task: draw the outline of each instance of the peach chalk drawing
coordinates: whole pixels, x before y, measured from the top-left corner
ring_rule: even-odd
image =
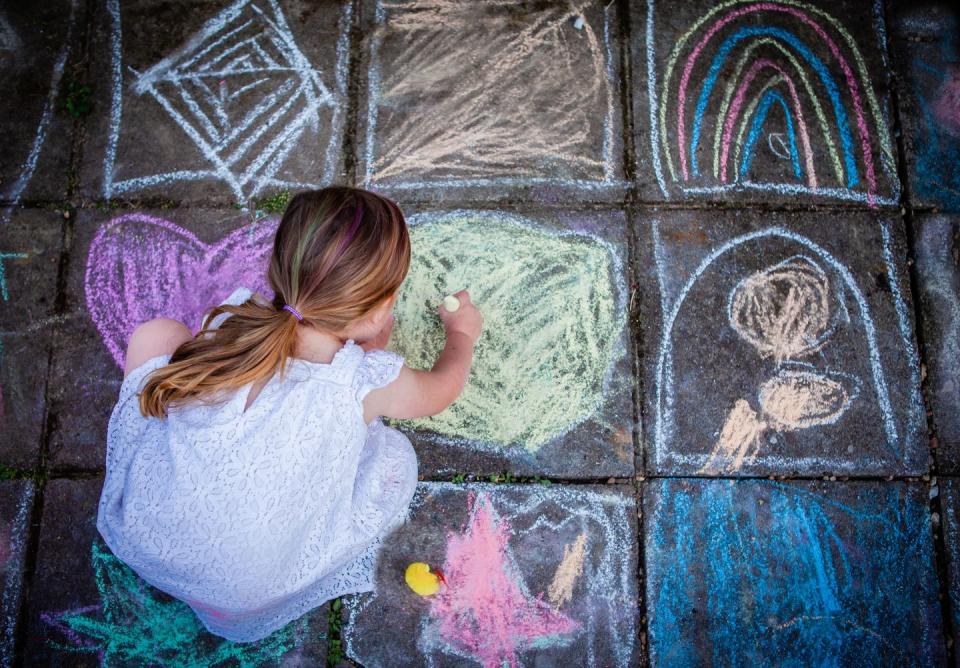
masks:
[[[512,0],[484,0],[456,4],[443,0],[379,0],[376,5],[377,30],[372,37],[366,132],[364,185],[382,181],[392,188],[418,188],[428,185],[478,185],[528,183],[572,184],[586,188],[601,188],[618,183],[619,164],[614,146],[618,125],[617,92],[611,31],[616,9],[607,4],[600,12],[592,11],[594,3],[581,0],[522,7]],[[572,23],[579,16],[579,29]]]
[[[846,411],[859,393],[860,382],[852,376],[835,372],[823,372],[799,360],[813,354],[826,345],[833,329],[832,323],[838,310],[827,273],[810,257],[796,256],[742,279],[731,292],[728,303],[728,319],[731,327],[763,357],[772,357],[777,364],[776,375],[762,384],[757,397],[760,409],[757,413],[745,399],[737,400],[722,428],[720,436],[708,460],[699,471],[705,473],[739,470],[747,461],[751,463],[767,438],[777,439],[770,433],[791,431],[835,423]]]
[[[582,532],[571,545],[565,546],[563,558],[548,589],[548,598],[557,609],[570,602],[576,581],[582,573],[584,562],[587,535]]]
[[[519,446],[533,452],[596,413],[603,402],[613,363],[625,352],[620,340],[626,319],[620,259],[611,244],[589,235],[546,230],[519,216],[503,213],[455,211],[442,214],[424,214],[411,217],[412,263],[395,309],[396,323],[390,344],[413,368],[429,368],[442,348],[444,336],[435,308],[442,296],[466,286],[486,321],[467,386],[456,402],[439,415],[400,423],[414,430],[430,430],[450,439],[464,439],[494,447]]]
[[[577,621],[557,611],[549,604],[529,593],[509,553],[508,543],[510,532],[509,523],[497,515],[488,496],[483,494],[471,500],[469,524],[461,534],[448,536],[446,560],[443,568],[448,585],[432,601],[430,615],[438,625],[440,637],[454,649],[476,658],[485,668],[516,667],[522,651],[536,647],[568,641],[570,635],[582,627]]]

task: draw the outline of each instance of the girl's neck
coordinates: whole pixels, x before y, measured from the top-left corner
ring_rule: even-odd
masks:
[[[297,358],[304,359],[311,362],[330,363],[336,354],[344,345],[347,339],[329,332],[299,325],[297,329],[297,338],[295,352]]]

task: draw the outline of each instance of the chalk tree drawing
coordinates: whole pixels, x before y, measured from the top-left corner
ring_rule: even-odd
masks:
[[[90,545],[90,558],[100,602],[67,610],[40,613],[41,621],[62,634],[63,641],[47,638],[46,645],[70,655],[87,654],[96,656],[98,665],[146,665],[201,666],[227,665],[256,666],[280,662],[287,653],[296,650],[318,635],[310,630],[310,620],[326,610],[303,616],[256,643],[235,643],[209,633],[187,604],[152,587],[111,552],[98,536]]]
[[[420,188],[426,185],[475,185],[529,183],[571,183],[591,189],[617,183],[618,160],[614,154],[617,85],[613,69],[610,2],[602,9],[602,27],[594,25],[594,2],[581,0],[532,6],[513,0],[452,3],[445,0],[378,0],[369,74],[364,185],[384,181],[392,188]],[[579,29],[573,25],[577,16],[586,18]]]
[[[120,215],[105,223],[98,231],[89,249],[84,285],[87,309],[106,346],[119,366],[123,367],[126,346],[135,327],[146,320],[162,316],[178,319],[197,331],[205,311],[226,299],[236,287],[243,286],[273,298],[266,280],[266,270],[279,218],[265,218],[236,230],[214,244],[206,244],[191,233],[166,220],[140,213]]]
[[[833,15],[811,4],[789,0],[735,0],[713,7],[677,38],[664,67],[658,87],[655,36],[655,0],[648,0],[647,49],[652,158],[657,181],[664,195],[698,195],[744,189],[765,190],[788,194],[812,194],[876,204],[896,204],[899,195],[895,160],[884,114],[873,90],[863,57],[853,37]],[[754,166],[765,142],[771,149],[762,166]]]
[[[76,15],[78,7],[78,0],[71,0],[66,32],[52,70],[49,91],[41,113],[30,150],[20,166],[20,171],[15,181],[7,188],[0,192],[0,200],[4,200],[8,203],[0,209],[0,225],[9,222],[11,214],[20,202],[20,198],[31,180],[46,138],[47,130],[54,112],[54,107],[60,91],[60,82],[71,48]],[[22,42],[13,27],[0,10],[0,51],[7,51],[15,57],[22,47]]]
[[[621,258],[612,244],[592,235],[546,229],[521,216],[499,212],[457,210],[439,214],[418,214],[409,218],[413,255],[411,268],[395,308],[396,324],[390,345],[415,368],[430,368],[443,346],[444,334],[435,308],[444,295],[466,286],[485,317],[484,331],[478,343],[468,384],[456,402],[437,416],[402,422],[413,430],[428,430],[453,441],[470,441],[474,447],[518,446],[532,452],[598,413],[612,384],[613,364],[625,354],[626,295]]]
[[[852,444],[845,458],[830,450],[839,433],[817,431],[816,450],[792,453],[780,436],[837,424],[855,405],[859,407],[858,420],[881,426],[887,466],[905,461],[920,427],[918,360],[904,300],[898,288],[888,229],[881,223],[885,281],[892,295],[901,355],[906,357],[910,387],[905,405],[892,405],[889,372],[884,367],[875,321],[863,289],[845,265],[818,243],[788,229],[772,227],[737,236],[712,249],[674,291],[667,286],[668,274],[659,222],[652,225],[657,272],[661,293],[662,328],[656,355],[653,427],[653,457],[658,467],[668,461],[711,473],[740,471],[745,466],[795,467],[804,470],[849,470],[852,465],[866,465],[870,457]],[[737,365],[755,368],[755,396],[723,397],[731,391],[722,378],[709,378],[709,373],[725,374],[726,366],[706,366],[703,351],[691,351],[683,333],[705,328],[701,302],[708,299],[718,282],[728,281],[732,268],[744,253],[785,259],[740,279],[727,295],[725,322],[756,355],[755,365],[738,358]],[[725,401],[725,418],[717,424],[703,424],[703,405]],[[710,453],[699,452],[701,437],[714,433]],[[679,395],[674,378],[679,373],[696,386],[685,386]],[[718,390],[705,399],[703,393],[708,382]],[[677,352],[685,354],[682,370],[677,368]],[[685,346],[674,348],[677,341],[686,341]]]
[[[413,499],[411,523],[391,536],[382,551],[376,593],[353,597],[348,603],[349,615],[343,634],[348,655],[365,666],[385,665],[394,657],[416,655],[417,665],[445,665],[455,657],[473,660],[486,667],[526,665],[525,657],[535,650],[539,658],[576,656],[578,665],[629,666],[634,654],[636,613],[635,580],[631,560],[633,533],[629,517],[636,513],[630,497],[569,488],[477,485],[461,486],[439,483],[422,483]],[[438,593],[420,605],[412,605],[406,598],[416,596],[404,588],[394,588],[394,579],[402,583],[405,556],[413,549],[433,551],[433,543],[442,543],[442,561],[437,561],[446,581]],[[444,507],[443,517],[460,514],[465,503],[467,519],[461,526],[448,519],[443,539],[431,523],[431,544],[425,545],[415,538],[419,528],[417,514],[429,515]],[[368,637],[369,628],[384,618],[366,611],[376,596],[384,598],[378,608],[395,620],[389,640]]]
[[[920,112],[913,142],[916,159],[913,187],[917,197],[936,203],[950,211],[960,211],[960,125],[960,48],[958,44],[957,26],[955,21],[953,29],[945,28],[938,39],[936,58],[914,57],[912,62],[914,95]]]
[[[759,412],[745,399],[737,400],[722,428],[710,458],[699,472],[704,473],[724,470],[728,465],[737,471],[748,458],[751,462],[771,432],[786,432],[834,423],[844,414],[859,393],[860,382],[854,376],[818,369],[815,364],[808,364],[799,359],[814,355],[825,345],[836,326],[843,307],[835,301],[828,274],[812,259],[803,255],[790,258],[741,280],[730,293],[727,313],[730,326],[762,356],[772,358],[775,363],[775,375],[761,384],[757,397]]]
[[[126,94],[151,95],[196,147],[209,169],[183,169],[117,180],[115,172],[124,91],[119,0],[107,0],[112,22],[113,91],[109,137],[104,163],[104,196],[108,198],[154,185],[206,179],[221,180],[238,200],[254,196],[266,187],[319,187],[319,183],[292,183],[273,178],[305,132],[317,133],[326,121],[332,126],[321,183],[335,175],[336,148],[341,125],[347,51],[347,32],[352,4],[344,3],[335,72],[326,74],[313,67],[296,43],[276,0],[238,0],[217,14],[179,48],[143,72],[126,67],[133,78]]]
[[[856,483],[819,488],[809,483],[663,479],[651,490],[646,508],[647,591],[651,664],[666,666],[713,665],[742,665],[760,657],[789,657],[799,665],[943,665],[941,627],[925,488]]]

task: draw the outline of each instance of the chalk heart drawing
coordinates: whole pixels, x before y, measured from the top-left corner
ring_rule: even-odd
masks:
[[[101,666],[134,665],[210,666],[221,665],[255,666],[279,663],[284,656],[310,639],[309,616],[305,616],[285,626],[257,643],[235,643],[210,634],[186,603],[165,595],[145,582],[131,569],[110,552],[98,538],[91,543],[90,557],[100,602],[67,610],[41,613],[41,620],[50,627],[62,632],[65,642],[47,638],[46,643],[49,648],[62,650],[69,657],[83,652],[95,656]]]
[[[449,535],[443,571],[447,583],[431,600],[430,615],[438,627],[439,636],[457,653],[465,653],[475,658],[486,668],[518,665],[519,653],[527,649],[570,641],[573,633],[583,629],[580,623],[555,609],[552,604],[528,593],[510,554],[508,543],[511,534],[509,522],[497,515],[487,494],[469,498],[469,524],[462,533]],[[428,627],[424,632],[429,635],[436,632]]]
[[[150,95],[197,148],[209,169],[185,169],[114,181],[115,164],[122,105],[119,1],[110,0],[108,8],[113,17],[113,54],[115,74],[109,143],[104,164],[104,193],[105,197],[178,181],[221,180],[239,200],[256,195],[263,187],[283,185],[302,187],[316,184],[287,183],[274,178],[305,132],[316,136],[325,123],[330,122],[330,142],[326,150],[323,180],[329,179],[334,173],[335,145],[341,115],[339,91],[344,87],[344,65],[347,49],[345,29],[337,43],[337,61],[332,90],[323,82],[323,72],[315,69],[298,47],[276,0],[238,0],[209,20],[179,48],[141,73],[127,67],[135,77],[128,90],[136,95]],[[351,5],[346,3],[342,25],[348,25]]]
[[[602,30],[585,19],[579,29],[573,26],[575,16],[587,17],[595,3],[582,0],[524,6],[522,14],[513,0],[454,3],[443,0],[382,0],[377,6],[383,17],[374,42],[370,81],[366,155],[366,182],[387,180],[394,187],[418,187],[426,182],[481,184],[536,180],[579,181],[594,185],[615,180],[613,153],[615,92],[610,50],[609,11],[604,9]]]
[[[127,342],[136,326],[155,317],[168,317],[180,320],[195,330],[199,329],[203,314],[230,295],[237,286],[244,286],[273,298],[266,280],[266,272],[278,219],[266,218],[232,232],[216,243],[206,244],[188,231],[166,220],[144,214],[134,213],[120,216],[109,221],[100,228],[90,246],[85,277],[85,298],[89,313],[106,346],[119,366],[123,366]]]
[[[737,0],[721,3],[697,19],[674,43],[657,86],[654,0],[648,0],[648,87],[654,171],[663,194],[698,195],[741,189],[769,190],[785,194],[816,194],[875,205],[896,203],[896,164],[884,114],[873,90],[863,57],[852,36],[835,17],[814,5],[790,0],[763,1]],[[757,141],[766,134],[771,158],[760,165]],[[881,176],[892,186],[883,186]]]
[[[396,323],[390,345],[415,368],[430,368],[442,348],[445,335],[436,308],[444,294],[466,287],[484,316],[484,330],[476,348],[472,370],[465,389],[456,402],[437,416],[403,422],[415,430],[430,430],[445,437],[489,444],[521,446],[532,452],[597,413],[604,400],[615,360],[626,351],[620,337],[626,323],[621,264],[613,246],[590,235],[548,231],[521,217],[502,213],[458,211],[437,215],[411,217],[412,264],[395,309]]]
[[[760,410],[756,412],[745,399],[737,400],[727,418],[708,462],[701,468],[701,472],[716,472],[730,469],[737,470],[748,460],[752,461],[764,442],[768,432],[785,432],[836,423],[859,393],[859,382],[851,376],[834,372],[820,372],[814,366],[801,363],[800,358],[814,354],[826,344],[833,331],[832,323],[836,308],[828,275],[813,258],[796,256],[742,279],[731,291],[728,303],[728,319],[731,327],[763,357],[772,357],[776,363],[776,374],[760,386],[757,398]]]

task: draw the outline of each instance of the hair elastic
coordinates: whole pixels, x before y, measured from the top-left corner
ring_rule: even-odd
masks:
[[[299,321],[303,321],[303,317],[295,308],[288,304],[283,305],[283,309],[288,311],[294,315]]]

